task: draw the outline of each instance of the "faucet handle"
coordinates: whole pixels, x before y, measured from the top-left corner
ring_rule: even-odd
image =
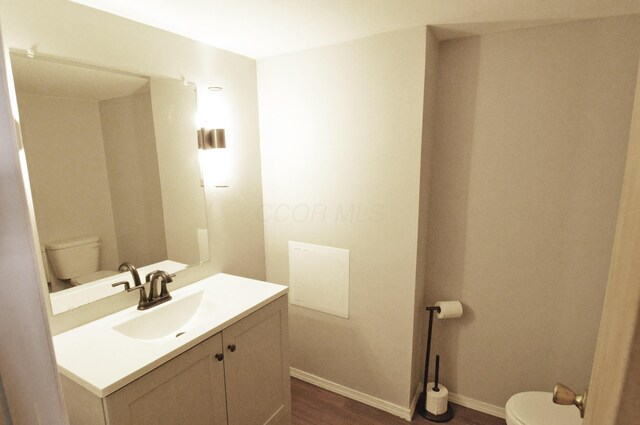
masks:
[[[170,299],[169,293],[167,289],[167,284],[173,282],[172,276],[176,275],[171,275],[165,271],[157,270],[148,274],[146,277],[147,281],[152,281],[152,287],[156,279],[160,279],[161,287],[160,294],[157,296],[161,298],[164,297],[169,297]]]
[[[111,287],[116,287],[124,284],[126,292],[132,292],[136,290],[140,290],[140,295],[139,299],[138,308],[140,310],[144,309],[148,301],[146,291],[144,286],[142,285],[131,287],[129,281],[120,281],[122,282],[113,283]]]
[[[145,278],[146,282],[150,282],[149,302],[157,298],[164,299],[171,299],[168,291],[166,285],[174,280],[172,278],[167,272],[161,270],[157,270],[147,274]],[[159,281],[160,279],[161,289],[159,294],[156,292],[157,284],[158,279]]]
[[[132,292],[139,289],[140,293],[138,306],[138,310],[145,310],[149,301],[147,297],[146,291],[144,285],[139,285],[141,286],[135,286],[132,288],[126,288],[127,292]]]
[[[130,283],[127,281],[123,281],[115,283],[114,283],[110,286],[115,287],[116,287],[120,285],[124,285],[126,290],[129,291],[130,291]]]
[[[163,297],[168,297],[170,298],[169,292],[167,289],[167,284],[173,282],[172,275],[164,271],[160,271],[161,277],[162,275],[161,285],[161,289],[160,296]]]
[[[160,272],[160,270],[156,270],[151,272],[147,274],[146,274],[145,278],[145,282],[150,282],[154,274],[157,274],[155,273]]]

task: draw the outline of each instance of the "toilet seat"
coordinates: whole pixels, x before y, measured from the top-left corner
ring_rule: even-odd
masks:
[[[581,425],[582,423],[579,412],[575,406],[561,406],[552,403],[552,393],[548,392],[524,392],[516,394],[509,399],[505,407],[507,425]]]

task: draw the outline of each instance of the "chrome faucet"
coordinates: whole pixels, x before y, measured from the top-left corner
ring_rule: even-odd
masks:
[[[131,274],[133,279],[133,283],[135,287],[141,286],[141,282],[138,271],[134,265],[128,262],[124,262],[118,267],[118,271],[120,272],[124,272],[129,271]]]
[[[130,287],[129,282],[128,281],[118,282],[111,285],[114,287],[124,284],[126,292],[131,292],[136,290],[140,290],[140,295],[137,310],[145,310],[157,305],[161,304],[172,299],[167,288],[167,284],[172,282],[172,276],[165,271],[157,270],[146,275],[146,283],[150,283],[148,296],[144,285],[140,284],[139,286]],[[160,280],[161,288],[159,294],[157,290],[157,281]]]

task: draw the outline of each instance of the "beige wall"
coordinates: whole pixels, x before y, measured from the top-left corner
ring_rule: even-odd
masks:
[[[141,266],[150,264],[167,259],[167,253],[157,156],[150,93],[146,92],[99,102],[99,107],[112,206],[118,247],[118,264],[125,261]],[[204,215],[204,204],[200,209]]]
[[[193,87],[185,87],[180,81],[164,81],[153,79],[151,83],[151,99],[153,107],[153,120],[156,128],[157,160],[161,165],[159,172],[168,259],[188,264],[197,264],[199,260],[197,229],[207,227],[204,191],[201,185],[200,172],[195,134],[194,117],[196,113],[196,95]]]
[[[40,53],[142,74],[180,79],[182,75],[189,80],[200,84],[223,86],[228,99],[230,120],[227,130],[227,142],[231,160],[232,171],[230,187],[225,189],[207,188],[207,214],[212,260],[201,267],[196,267],[180,274],[171,286],[175,288],[219,271],[260,279],[265,277],[263,224],[261,218],[262,193],[257,101],[256,64],[254,60],[231,53],[63,0],[38,1],[34,0],[5,0],[0,3],[0,15],[5,43],[8,47],[26,50],[35,45]],[[136,303],[137,295],[123,293],[64,314],[50,318],[52,329],[55,333]]]
[[[411,388],[415,388],[423,382],[424,372],[426,317],[425,304],[424,300],[425,286],[428,219],[429,193],[431,174],[431,158],[435,135],[436,122],[435,121],[439,43],[432,31],[428,28],[426,36],[426,53],[424,91],[424,99],[422,129],[422,143],[420,167],[419,213],[418,224],[414,310],[414,320],[412,374]]]
[[[407,409],[415,389],[411,387],[411,377],[417,235],[426,29],[418,28],[376,36],[343,44],[294,53],[259,61],[258,67],[267,267],[268,281],[288,284],[288,259],[287,244],[290,240],[350,249],[350,295],[349,318],[345,319],[294,306],[290,310],[291,366]]]
[[[44,244],[62,240],[90,235],[99,236],[101,241],[100,262],[103,269],[116,270],[118,263],[118,255],[102,134],[98,103],[94,101],[19,94],[18,98],[23,140],[25,147],[40,241]]]
[[[435,352],[443,355],[441,379],[455,393],[502,407],[513,393],[529,390],[551,391],[555,382],[562,382],[578,390],[588,385],[605,290],[626,151],[640,44],[640,18],[636,16],[583,22],[442,42],[439,59],[436,144],[433,153],[429,217],[426,297],[429,304],[440,299],[461,299],[466,309],[463,319],[436,322]]]

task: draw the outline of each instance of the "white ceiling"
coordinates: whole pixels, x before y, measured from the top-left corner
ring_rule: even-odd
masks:
[[[39,59],[33,59],[13,54],[10,59],[17,93],[97,101],[121,97],[148,90],[148,79],[112,71]]]
[[[101,10],[194,39],[216,47],[254,58],[262,58],[289,52],[338,43],[385,32],[425,25],[439,26],[438,37],[448,38],[550,24],[565,21],[640,13],[640,0],[148,0],[142,1],[120,0],[70,0]]]

